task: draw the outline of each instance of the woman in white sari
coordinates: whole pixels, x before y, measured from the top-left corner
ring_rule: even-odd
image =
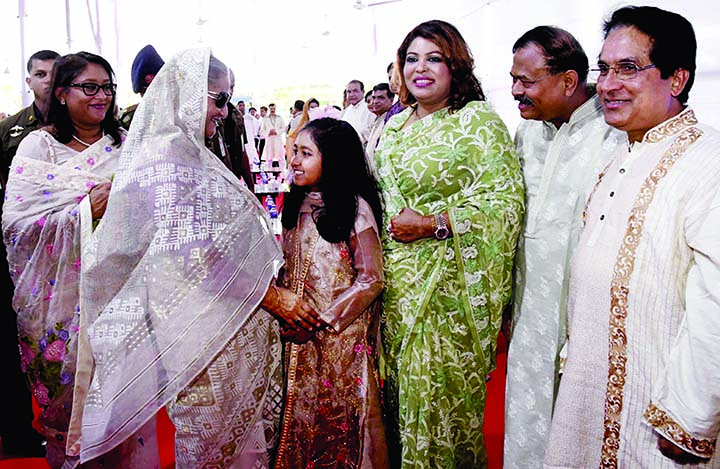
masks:
[[[41,408],[39,423],[47,442],[47,460],[52,468],[75,465],[78,459],[66,450],[76,374],[76,359],[80,318],[79,286],[83,230],[92,229],[93,222],[101,217],[105,209],[112,176],[116,169],[124,135],[114,117],[115,93],[114,75],[108,61],[94,54],[82,52],[58,58],[54,66],[49,108],[49,126],[31,133],[21,142],[11,168],[3,210],[3,237],[7,248],[10,271],[15,285],[13,306],[17,314],[22,369],[27,375],[33,395]],[[149,446],[139,457],[154,460],[157,454],[156,448]],[[135,450],[123,444],[113,454],[131,454]]]
[[[204,48],[183,51],[167,62],[152,82],[135,115],[115,178],[106,214],[93,236],[94,244],[86,251],[83,266],[83,290],[88,340],[82,342],[78,367],[83,378],[76,392],[86,405],[75,410],[72,419],[83,422],[79,445],[82,462],[99,456],[130,439],[165,405],[176,428],[176,467],[268,467],[275,438],[281,392],[280,345],[276,322],[259,306],[282,263],[282,254],[260,203],[203,143],[226,114],[229,85],[226,67]],[[273,291],[267,307],[278,307],[280,300]]]

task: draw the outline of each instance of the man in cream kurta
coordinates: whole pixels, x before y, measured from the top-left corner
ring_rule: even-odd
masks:
[[[631,468],[669,468],[698,462],[703,467],[720,468],[720,458],[715,450],[720,429],[720,132],[699,123],[692,109],[685,105],[695,72],[695,37],[689,22],[680,16],[652,7],[626,7],[616,11],[604,26],[605,40],[598,62],[598,90],[607,123],[627,133],[627,145],[618,149],[592,193],[583,216],[585,224],[572,261],[568,309],[569,327],[568,355],[557,399],[544,464],[550,468],[624,467]],[[662,59],[662,66],[649,58]]]
[[[370,111],[364,99],[364,84],[358,80],[351,80],[346,87],[348,106],[342,112],[340,119],[350,123],[357,132],[360,137],[363,144],[366,144],[367,132],[368,128],[370,127],[375,116]]]
[[[260,127],[259,134],[260,138],[265,140],[265,146],[262,155],[262,159],[269,162],[279,162],[275,167],[285,168],[285,163],[284,134],[286,130],[286,124],[282,117],[276,114],[276,108],[275,104],[268,105],[269,112],[262,120]]]
[[[509,348],[507,372],[504,467],[522,469],[541,467],[558,383],[559,353],[565,342],[568,266],[579,235],[582,211],[587,197],[614,148],[621,142],[624,134],[605,124],[599,100],[586,81],[587,58],[580,45],[570,33],[556,27],[541,26],[528,31],[514,44],[513,83],[512,91],[524,119],[516,134],[516,142],[523,166],[526,189],[526,214],[516,256],[513,315],[513,333]],[[557,70],[557,74],[549,75],[547,70],[559,54],[573,55],[580,65],[572,70]],[[561,49],[552,49],[558,41],[566,45]]]
[[[392,105],[394,96],[388,83],[381,83],[373,86],[372,105],[372,113],[376,116],[367,132],[368,134],[367,143],[365,148],[368,165],[373,173],[375,173],[375,163],[374,158],[375,150],[382,134],[386,120],[387,113]]]

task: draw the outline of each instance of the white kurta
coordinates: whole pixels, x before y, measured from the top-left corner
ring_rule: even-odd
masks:
[[[596,95],[574,111],[569,121],[557,129],[553,124],[539,121],[523,121],[516,132],[516,142],[523,166],[526,188],[526,216],[516,256],[513,316],[513,333],[509,348],[507,374],[504,467],[523,469],[541,467],[558,380],[558,354],[565,342],[566,330],[567,284],[570,259],[579,235],[582,211],[587,197],[617,146],[625,140],[624,134],[605,123],[599,101]]]
[[[340,119],[350,123],[357,132],[364,144],[366,143],[367,129],[371,126],[375,116],[373,113],[368,110],[367,104],[363,99],[354,105],[349,105],[342,111]]]
[[[374,155],[385,124],[385,118],[387,115],[387,111],[381,115],[376,117],[367,131],[368,136],[365,151],[366,149],[366,156],[368,164],[372,172],[375,173],[375,166]]]
[[[572,262],[569,299],[569,333],[568,356],[557,399],[545,461],[547,468],[619,467],[656,469],[676,466],[657,450],[657,431],[684,449],[706,458],[713,454],[720,426],[720,132],[698,124],[692,111],[688,109],[650,131],[629,149],[621,147],[591,196],[585,215],[586,222]],[[716,453],[707,467],[720,467],[720,458]]]
[[[283,135],[286,130],[286,124],[281,116],[268,114],[262,121],[259,132],[260,138],[264,138],[266,143],[263,152],[262,159],[266,161],[278,161],[285,162],[285,157],[284,140]],[[269,135],[270,130],[275,130],[275,135]]]

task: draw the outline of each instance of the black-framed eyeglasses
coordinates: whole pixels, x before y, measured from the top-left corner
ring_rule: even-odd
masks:
[[[632,62],[620,62],[612,66],[603,63],[597,64],[596,68],[590,69],[591,75],[593,78],[597,79],[601,77],[606,79],[611,69],[615,72],[617,79],[625,81],[626,80],[632,80],[636,78],[639,72],[657,67],[653,64],[643,66],[639,66]]]
[[[217,107],[221,109],[227,105],[231,98],[231,96],[228,92],[224,91],[218,92],[213,92],[208,90],[208,96],[214,100]]]
[[[101,85],[94,83],[71,83],[68,87],[81,88],[83,92],[86,96],[95,96],[99,92],[100,88],[106,96],[110,96],[114,95],[116,91],[117,85],[113,83],[108,83]]]

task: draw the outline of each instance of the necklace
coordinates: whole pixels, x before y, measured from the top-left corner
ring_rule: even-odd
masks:
[[[72,135],[72,138],[76,141],[88,148],[92,145],[82,140],[75,135]],[[96,143],[100,138],[104,137],[104,131],[102,135],[98,140],[92,143]]]

